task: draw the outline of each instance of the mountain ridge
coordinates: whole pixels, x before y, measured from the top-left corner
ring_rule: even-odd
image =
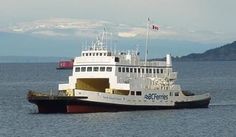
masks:
[[[235,61],[236,59],[236,41],[233,42],[225,45],[223,45],[223,46],[208,50],[202,53],[192,53],[185,56],[179,57],[174,58],[174,60],[181,61]]]

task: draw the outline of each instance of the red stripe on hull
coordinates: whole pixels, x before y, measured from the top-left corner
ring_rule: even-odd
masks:
[[[67,113],[85,113],[100,112],[107,112],[111,111],[110,109],[106,109],[102,107],[92,106],[78,105],[67,105]]]

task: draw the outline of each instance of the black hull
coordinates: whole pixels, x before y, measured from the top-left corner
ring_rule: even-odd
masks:
[[[210,102],[210,98],[208,98],[206,99],[197,101],[183,102],[176,102],[175,104],[175,108],[208,108]]]
[[[28,101],[37,105],[38,107],[38,112],[41,113],[81,113],[102,112],[109,112],[126,111],[147,110],[171,109],[192,108],[207,108],[209,104],[210,100],[210,98],[209,98],[202,100],[187,102],[176,102],[174,106],[147,106],[141,105],[143,106],[135,105],[124,105],[116,104],[104,103],[87,101],[82,99],[70,97],[64,98],[53,98],[45,97],[43,98],[28,98]],[[87,97],[82,97],[85,98]]]

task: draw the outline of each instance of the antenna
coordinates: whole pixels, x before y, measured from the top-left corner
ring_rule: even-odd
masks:
[[[136,44],[136,55],[139,55],[139,44]]]
[[[81,51],[85,50],[84,49],[84,42],[81,42],[82,47],[81,45]]]
[[[107,33],[105,25],[104,27],[104,32],[103,32],[105,36],[105,40],[104,45],[105,43],[105,47],[107,50],[107,43],[108,45],[107,40]]]
[[[115,48],[113,46],[113,35],[114,34],[110,33],[111,37],[110,42],[111,47]],[[116,49],[112,49],[114,50]],[[111,51],[113,52],[115,51]]]
[[[150,24],[150,20],[148,17],[147,27],[146,40],[145,53],[145,67],[147,64],[147,59],[148,49],[149,35],[149,28]]]

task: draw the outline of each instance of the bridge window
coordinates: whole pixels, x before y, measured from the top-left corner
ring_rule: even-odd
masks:
[[[104,53],[104,56],[106,56],[106,53]]]
[[[103,72],[105,71],[105,67],[100,67],[100,71]]]
[[[112,67],[107,67],[106,70],[107,72],[111,72],[112,71]]]
[[[97,56],[100,54],[96,53],[96,57]]]
[[[115,57],[115,62],[119,62],[119,57]]]
[[[156,70],[154,68],[153,71],[154,75],[156,72]]]
[[[102,53],[100,53],[100,56],[102,56]]]
[[[93,53],[93,56],[95,56],[95,53]]]
[[[81,67],[81,72],[85,72],[86,71],[86,67]]]
[[[135,92],[133,91],[131,91],[131,95],[135,95]]]
[[[99,68],[97,67],[93,67],[93,71],[96,72],[98,72]]]
[[[148,73],[148,69],[146,69],[146,73]]]
[[[133,71],[133,68],[130,68],[130,73],[134,72]]]
[[[125,68],[123,66],[122,71],[123,72],[125,72]]]
[[[86,56],[88,56],[88,53],[86,53]]]
[[[89,53],[89,56],[91,56],[91,53]]]
[[[159,69],[157,69],[156,72],[159,73]]]
[[[160,73],[163,73],[163,69],[159,70],[162,72]]]
[[[87,72],[91,72],[92,71],[92,67],[87,67]]]
[[[143,95],[142,94],[142,92],[140,91],[136,91],[136,95],[139,96]]]
[[[152,69],[149,69],[149,73],[152,73]]]
[[[118,67],[118,72],[121,72],[121,67]]]
[[[137,68],[134,68],[134,73],[138,72],[137,71]]]
[[[129,72],[129,68],[126,68],[126,72]]]
[[[75,72],[80,72],[80,67],[76,67]]]
[[[138,68],[138,73],[140,73],[140,68]]]
[[[142,69],[142,73],[144,73],[144,69]]]

